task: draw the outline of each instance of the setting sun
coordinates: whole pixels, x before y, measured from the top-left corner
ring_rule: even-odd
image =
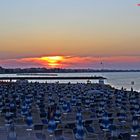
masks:
[[[49,66],[53,68],[56,67],[60,67],[61,64],[60,64],[62,60],[63,62],[64,58],[63,56],[49,56],[47,57],[42,57],[39,59],[45,62],[43,63],[47,62]]]

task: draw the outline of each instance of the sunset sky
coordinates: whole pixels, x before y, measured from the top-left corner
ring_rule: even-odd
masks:
[[[138,5],[140,0],[4,0],[0,2],[0,66],[12,68],[18,67],[22,68],[27,67],[47,67],[52,68],[56,67],[69,68],[89,68],[98,69],[102,67],[112,69],[140,69],[140,8]],[[101,66],[101,61],[104,64]]]

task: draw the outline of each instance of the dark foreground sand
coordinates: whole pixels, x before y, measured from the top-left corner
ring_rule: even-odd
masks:
[[[134,139],[140,140],[140,129],[139,125],[140,121],[140,93],[132,91],[119,90],[115,89],[108,85],[90,84],[92,83],[84,84],[79,83],[75,84],[66,83],[68,84],[52,83],[0,83],[0,140],[5,140],[9,139],[14,140],[56,140],[76,140],[74,139],[83,140],[108,140],[127,139],[125,140]]]

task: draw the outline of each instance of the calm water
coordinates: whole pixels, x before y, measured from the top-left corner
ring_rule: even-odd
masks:
[[[140,91],[140,72],[115,72],[113,73],[59,73],[58,76],[85,76],[102,76],[107,78],[106,83],[109,84],[110,84],[115,87],[120,89],[122,86],[127,89],[130,90],[131,86],[133,86],[134,90]],[[0,74],[1,78],[3,76],[9,76],[7,77],[14,76],[18,76],[20,75],[12,74]],[[86,80],[80,80],[80,81],[75,80],[70,82],[86,82]],[[59,82],[69,82],[66,80],[62,80]],[[131,83],[133,80],[135,84],[133,85],[131,85]],[[56,82],[54,81],[46,81],[48,82]],[[98,82],[96,81],[91,81],[94,82]],[[30,75],[33,76],[35,75]],[[41,81],[44,82],[45,82],[45,81]],[[23,76],[25,76],[24,74]],[[42,74],[41,76],[43,76]]]

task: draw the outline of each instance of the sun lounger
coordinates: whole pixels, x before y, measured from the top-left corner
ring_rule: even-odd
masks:
[[[131,138],[130,134],[128,133],[120,133],[119,138],[123,140],[130,140]]]
[[[90,126],[85,126],[86,130],[88,133],[93,133],[91,134],[95,133],[95,132],[94,128],[89,125]]]
[[[36,124],[35,126],[34,124],[34,130],[37,131],[42,131],[44,126],[45,125],[40,124]]]
[[[55,130],[54,135],[55,136],[55,140],[64,140],[63,131],[62,129],[57,129],[59,130]]]
[[[46,135],[42,133],[35,133],[35,135],[37,139],[38,140],[46,140]]]

